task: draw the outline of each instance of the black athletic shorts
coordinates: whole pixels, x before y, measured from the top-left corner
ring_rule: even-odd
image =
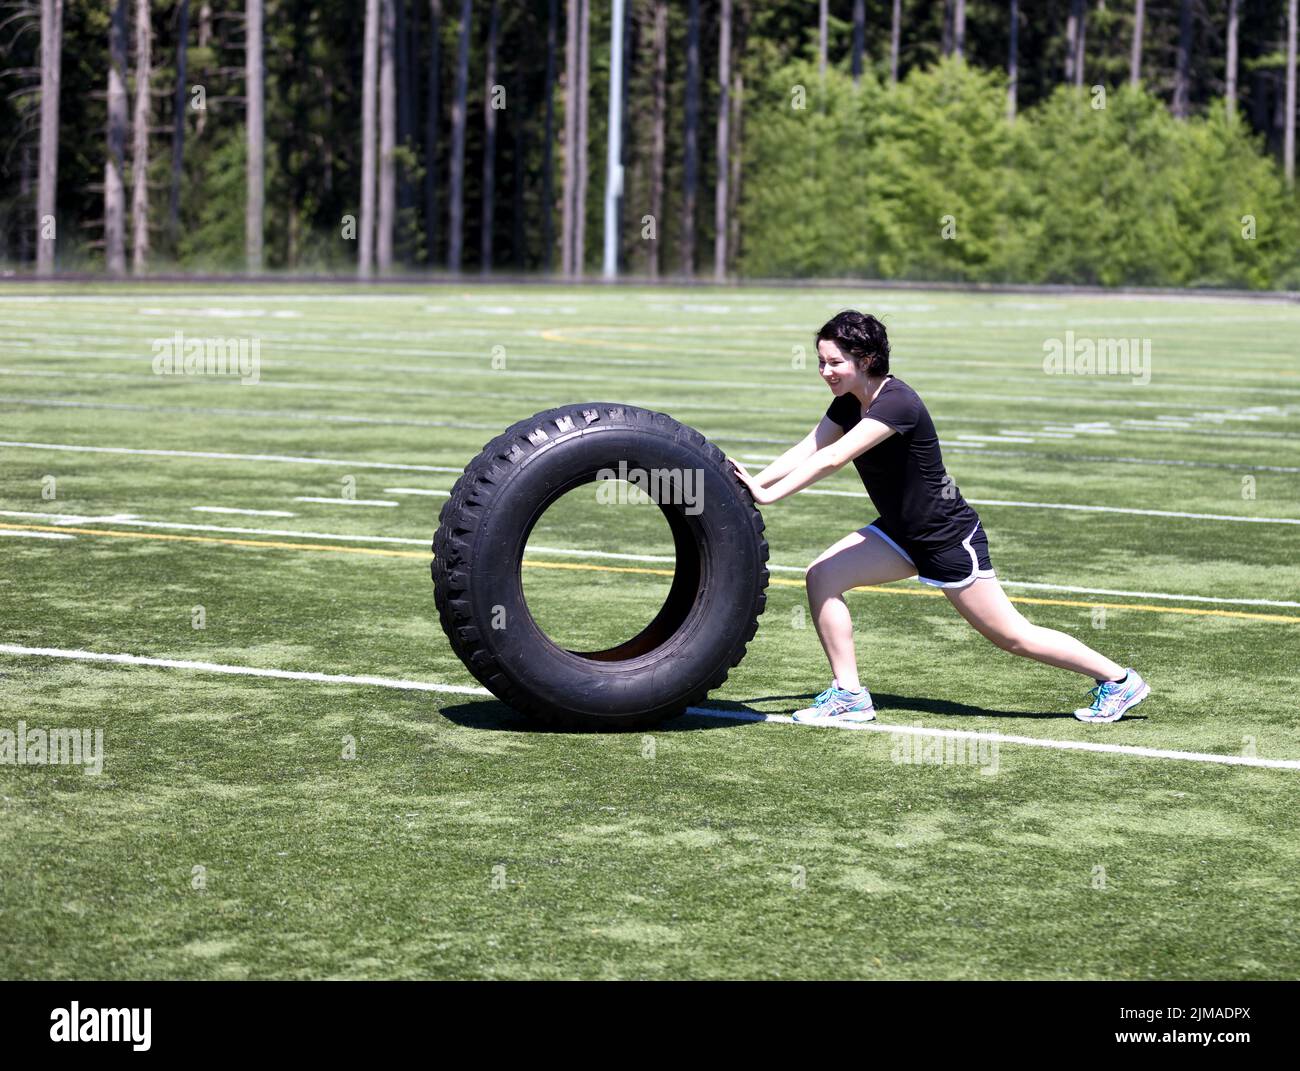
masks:
[[[986,536],[981,523],[977,522],[965,539],[938,549],[920,548],[910,541],[886,531],[879,517],[867,527],[916,567],[919,581],[929,585],[944,588],[962,588],[978,579],[996,577],[989,554]]]

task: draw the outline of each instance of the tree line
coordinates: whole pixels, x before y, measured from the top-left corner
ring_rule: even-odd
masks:
[[[1272,285],[1288,277],[1288,252],[1189,261],[1163,274],[1124,256],[1124,231],[1150,228],[1150,202],[1129,179],[1145,160],[1170,182],[1196,179],[1197,151],[1235,160],[1266,208],[1253,213],[1272,243],[1295,215],[1296,0],[613,0],[173,0],[21,0],[0,7],[0,261],[15,270],[103,270],[112,275],[167,270],[483,271],[547,272],[576,278],[599,268],[598,235],[610,216],[620,270],[652,276],[862,272],[930,277],[1032,279],[1044,271],[1025,232],[1091,251],[1084,259],[1054,258],[1050,278],[1130,282],[1153,278]],[[1089,194],[1117,224],[1105,242],[1087,217],[1051,200],[1081,196],[1068,181],[1052,187],[1042,173],[1083,152],[1101,153],[1115,170]],[[933,246],[945,192],[967,214],[952,244]],[[1002,176],[986,201],[956,187],[958,173],[981,189],[979,160]],[[1184,207],[1222,219],[1242,206],[1226,196]],[[1034,215],[1050,209],[1082,228],[1068,233]],[[845,246],[851,218],[876,253]]]

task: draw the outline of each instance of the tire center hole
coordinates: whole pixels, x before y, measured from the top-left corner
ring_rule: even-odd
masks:
[[[671,529],[661,509],[639,488],[624,480],[603,480],[574,487],[550,505],[529,534],[522,571],[523,592],[527,608],[538,628],[556,645],[573,652],[600,652],[615,648],[641,633],[655,618],[667,599],[675,570],[675,546]],[[602,557],[600,553],[645,556],[663,560],[647,561]],[[554,549],[564,549],[576,553],[556,554]]]

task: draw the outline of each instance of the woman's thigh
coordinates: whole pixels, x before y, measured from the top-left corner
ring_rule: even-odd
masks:
[[[863,528],[846,536],[823,551],[807,570],[808,586],[826,594],[839,594],[856,587],[882,584],[916,575],[915,567],[869,528]]]
[[[996,644],[1009,642],[1026,630],[1030,624],[1010,601],[996,578],[980,578],[965,587],[958,589],[943,589],[955,608],[977,631]]]

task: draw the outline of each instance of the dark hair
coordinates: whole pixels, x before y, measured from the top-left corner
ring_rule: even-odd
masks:
[[[839,313],[826,323],[816,335],[817,344],[824,340],[833,341],[845,355],[855,360],[867,360],[867,375],[882,376],[888,374],[890,347],[885,326],[873,316],[850,309]]]

